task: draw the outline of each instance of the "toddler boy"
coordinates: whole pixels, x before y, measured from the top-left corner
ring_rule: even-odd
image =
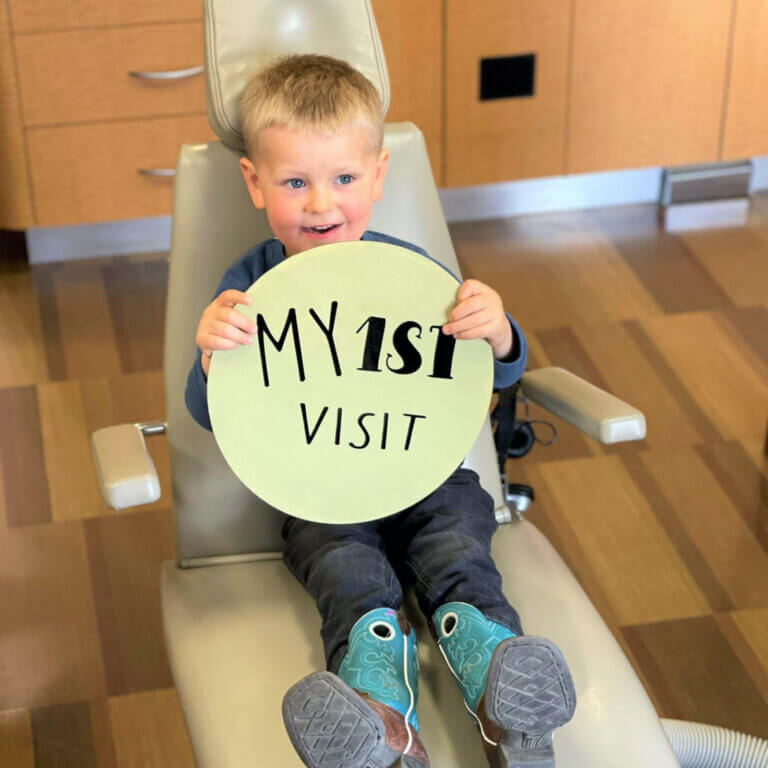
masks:
[[[502,593],[500,576],[490,556],[490,539],[497,527],[492,499],[481,487],[476,473],[460,466],[438,489],[411,507],[385,519],[354,525],[321,524],[287,517],[282,530],[285,564],[314,597],[320,612],[327,671],[312,674],[292,687],[283,700],[283,719],[294,747],[308,768],[387,768],[399,762],[412,768],[429,768],[429,759],[418,734],[416,637],[400,610],[405,586],[412,585],[441,651],[461,689],[468,710],[477,723],[489,760],[494,766],[554,766],[551,732],[571,718],[575,705],[575,691],[562,654],[549,640],[523,636],[519,618]],[[274,237],[254,247],[226,272],[211,303],[204,310],[196,334],[198,352],[187,382],[186,402],[192,416],[209,430],[206,384],[211,353],[251,343],[256,326],[234,307],[251,302],[245,290],[275,264],[307,249],[329,242],[370,240],[393,243],[428,255],[416,245],[367,229],[373,201],[380,200],[389,156],[383,144],[383,112],[377,90],[363,75],[344,62],[320,55],[285,56],[259,71],[246,86],[240,104],[247,156],[240,159],[241,170],[255,208],[265,209]],[[512,385],[525,368],[526,343],[520,328],[505,314],[499,294],[477,280],[466,280],[458,290],[457,303],[442,331],[461,339],[485,338],[493,350],[496,388]]]

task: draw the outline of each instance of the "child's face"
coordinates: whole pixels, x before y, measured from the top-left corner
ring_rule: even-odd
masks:
[[[287,257],[325,243],[359,240],[369,223],[373,201],[381,198],[388,157],[387,150],[376,151],[371,148],[371,129],[365,122],[353,122],[332,133],[321,133],[310,130],[273,127],[266,129],[259,135],[258,157],[256,168],[247,157],[240,158],[240,166],[253,203],[259,209],[265,208],[274,235],[284,244]],[[336,225],[326,233],[315,232],[310,228],[329,224]]]

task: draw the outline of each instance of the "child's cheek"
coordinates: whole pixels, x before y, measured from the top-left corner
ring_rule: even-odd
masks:
[[[347,216],[348,220],[362,222],[366,224],[370,218],[371,210],[371,202],[367,200],[357,200],[350,203],[347,209]]]

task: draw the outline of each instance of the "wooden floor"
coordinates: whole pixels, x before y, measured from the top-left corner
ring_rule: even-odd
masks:
[[[644,442],[605,449],[534,407],[531,416],[556,422],[560,437],[552,447],[539,446],[509,467],[510,478],[534,484],[538,498],[529,516],[560,551],[625,649],[662,716],[709,722],[768,737],[768,496],[766,444],[768,405],[768,195],[755,198],[749,227],[673,236],[659,231],[654,206],[636,206],[457,225],[451,229],[464,273],[495,285],[530,340],[530,366],[563,365],[645,411],[649,434]],[[21,240],[4,238],[0,270],[0,589],[0,766],[7,768],[184,768],[193,762],[164,650],[159,607],[160,561],[173,558],[173,523],[167,495],[153,505],[117,514],[108,512],[100,498],[90,455],[89,434],[102,426],[165,416],[161,366],[167,270],[166,254],[84,261],[27,268]],[[149,441],[165,492],[169,487],[168,455],[162,438]]]

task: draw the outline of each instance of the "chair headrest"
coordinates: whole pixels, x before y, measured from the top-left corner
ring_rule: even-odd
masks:
[[[389,82],[383,50],[369,0],[204,0],[206,82],[208,119],[212,128],[224,143],[236,150],[244,151],[240,127],[239,100],[243,88],[253,70],[282,55],[296,53],[316,53],[343,59],[363,73],[379,91],[386,114],[389,104]]]

